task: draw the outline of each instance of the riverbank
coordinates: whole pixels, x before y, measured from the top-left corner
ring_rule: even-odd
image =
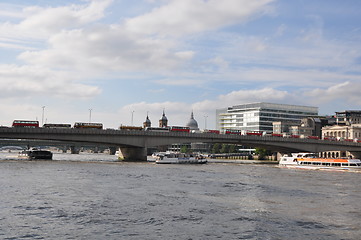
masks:
[[[278,164],[278,161],[266,160],[250,160],[232,159],[207,159],[208,161],[208,163],[229,163],[246,164]]]

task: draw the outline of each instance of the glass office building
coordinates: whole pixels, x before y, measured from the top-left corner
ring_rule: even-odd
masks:
[[[237,105],[230,107],[216,110],[217,129],[223,132],[226,130],[237,130],[260,131],[273,132],[273,127],[272,123],[277,121],[294,122],[297,126],[302,118],[318,116],[318,107],[304,106],[260,102],[258,103],[253,103]]]

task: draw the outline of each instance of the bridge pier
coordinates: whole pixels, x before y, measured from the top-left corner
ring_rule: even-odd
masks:
[[[114,147],[109,147],[109,154],[111,155],[115,155],[116,152],[116,148]]]
[[[118,155],[118,159],[120,160],[127,161],[147,161],[147,150],[146,148],[136,147],[138,148],[121,147],[120,149],[121,153]]]
[[[279,161],[280,161],[280,159],[286,154],[282,152],[277,152],[276,155],[276,160]]]
[[[360,159],[361,159],[361,152],[350,151],[351,155],[352,153],[353,158]]]
[[[79,154],[80,150],[81,149],[74,147],[76,146],[70,146],[71,155],[72,154]]]

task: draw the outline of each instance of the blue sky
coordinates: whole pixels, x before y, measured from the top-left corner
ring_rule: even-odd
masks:
[[[89,121],[90,113],[92,122],[103,122],[106,128],[116,128],[121,124],[130,126],[133,112],[133,125],[141,125],[148,113],[153,126],[157,126],[164,108],[170,125],[184,125],[188,122],[192,109],[200,127],[215,128],[215,109],[245,103],[262,101],[319,107],[319,114],[332,114],[337,111],[361,109],[361,1],[357,0],[196,0],[52,0],[5,0],[0,2],[0,82],[1,86],[0,105],[1,116],[0,125],[10,125],[13,119],[41,119],[44,105],[44,121],[51,123],[73,123],[77,121]]]

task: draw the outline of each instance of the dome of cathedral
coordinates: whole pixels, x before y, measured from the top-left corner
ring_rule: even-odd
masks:
[[[193,112],[191,113],[191,117],[190,119],[186,125],[186,126],[190,128],[190,130],[199,130],[197,121],[194,119]]]

